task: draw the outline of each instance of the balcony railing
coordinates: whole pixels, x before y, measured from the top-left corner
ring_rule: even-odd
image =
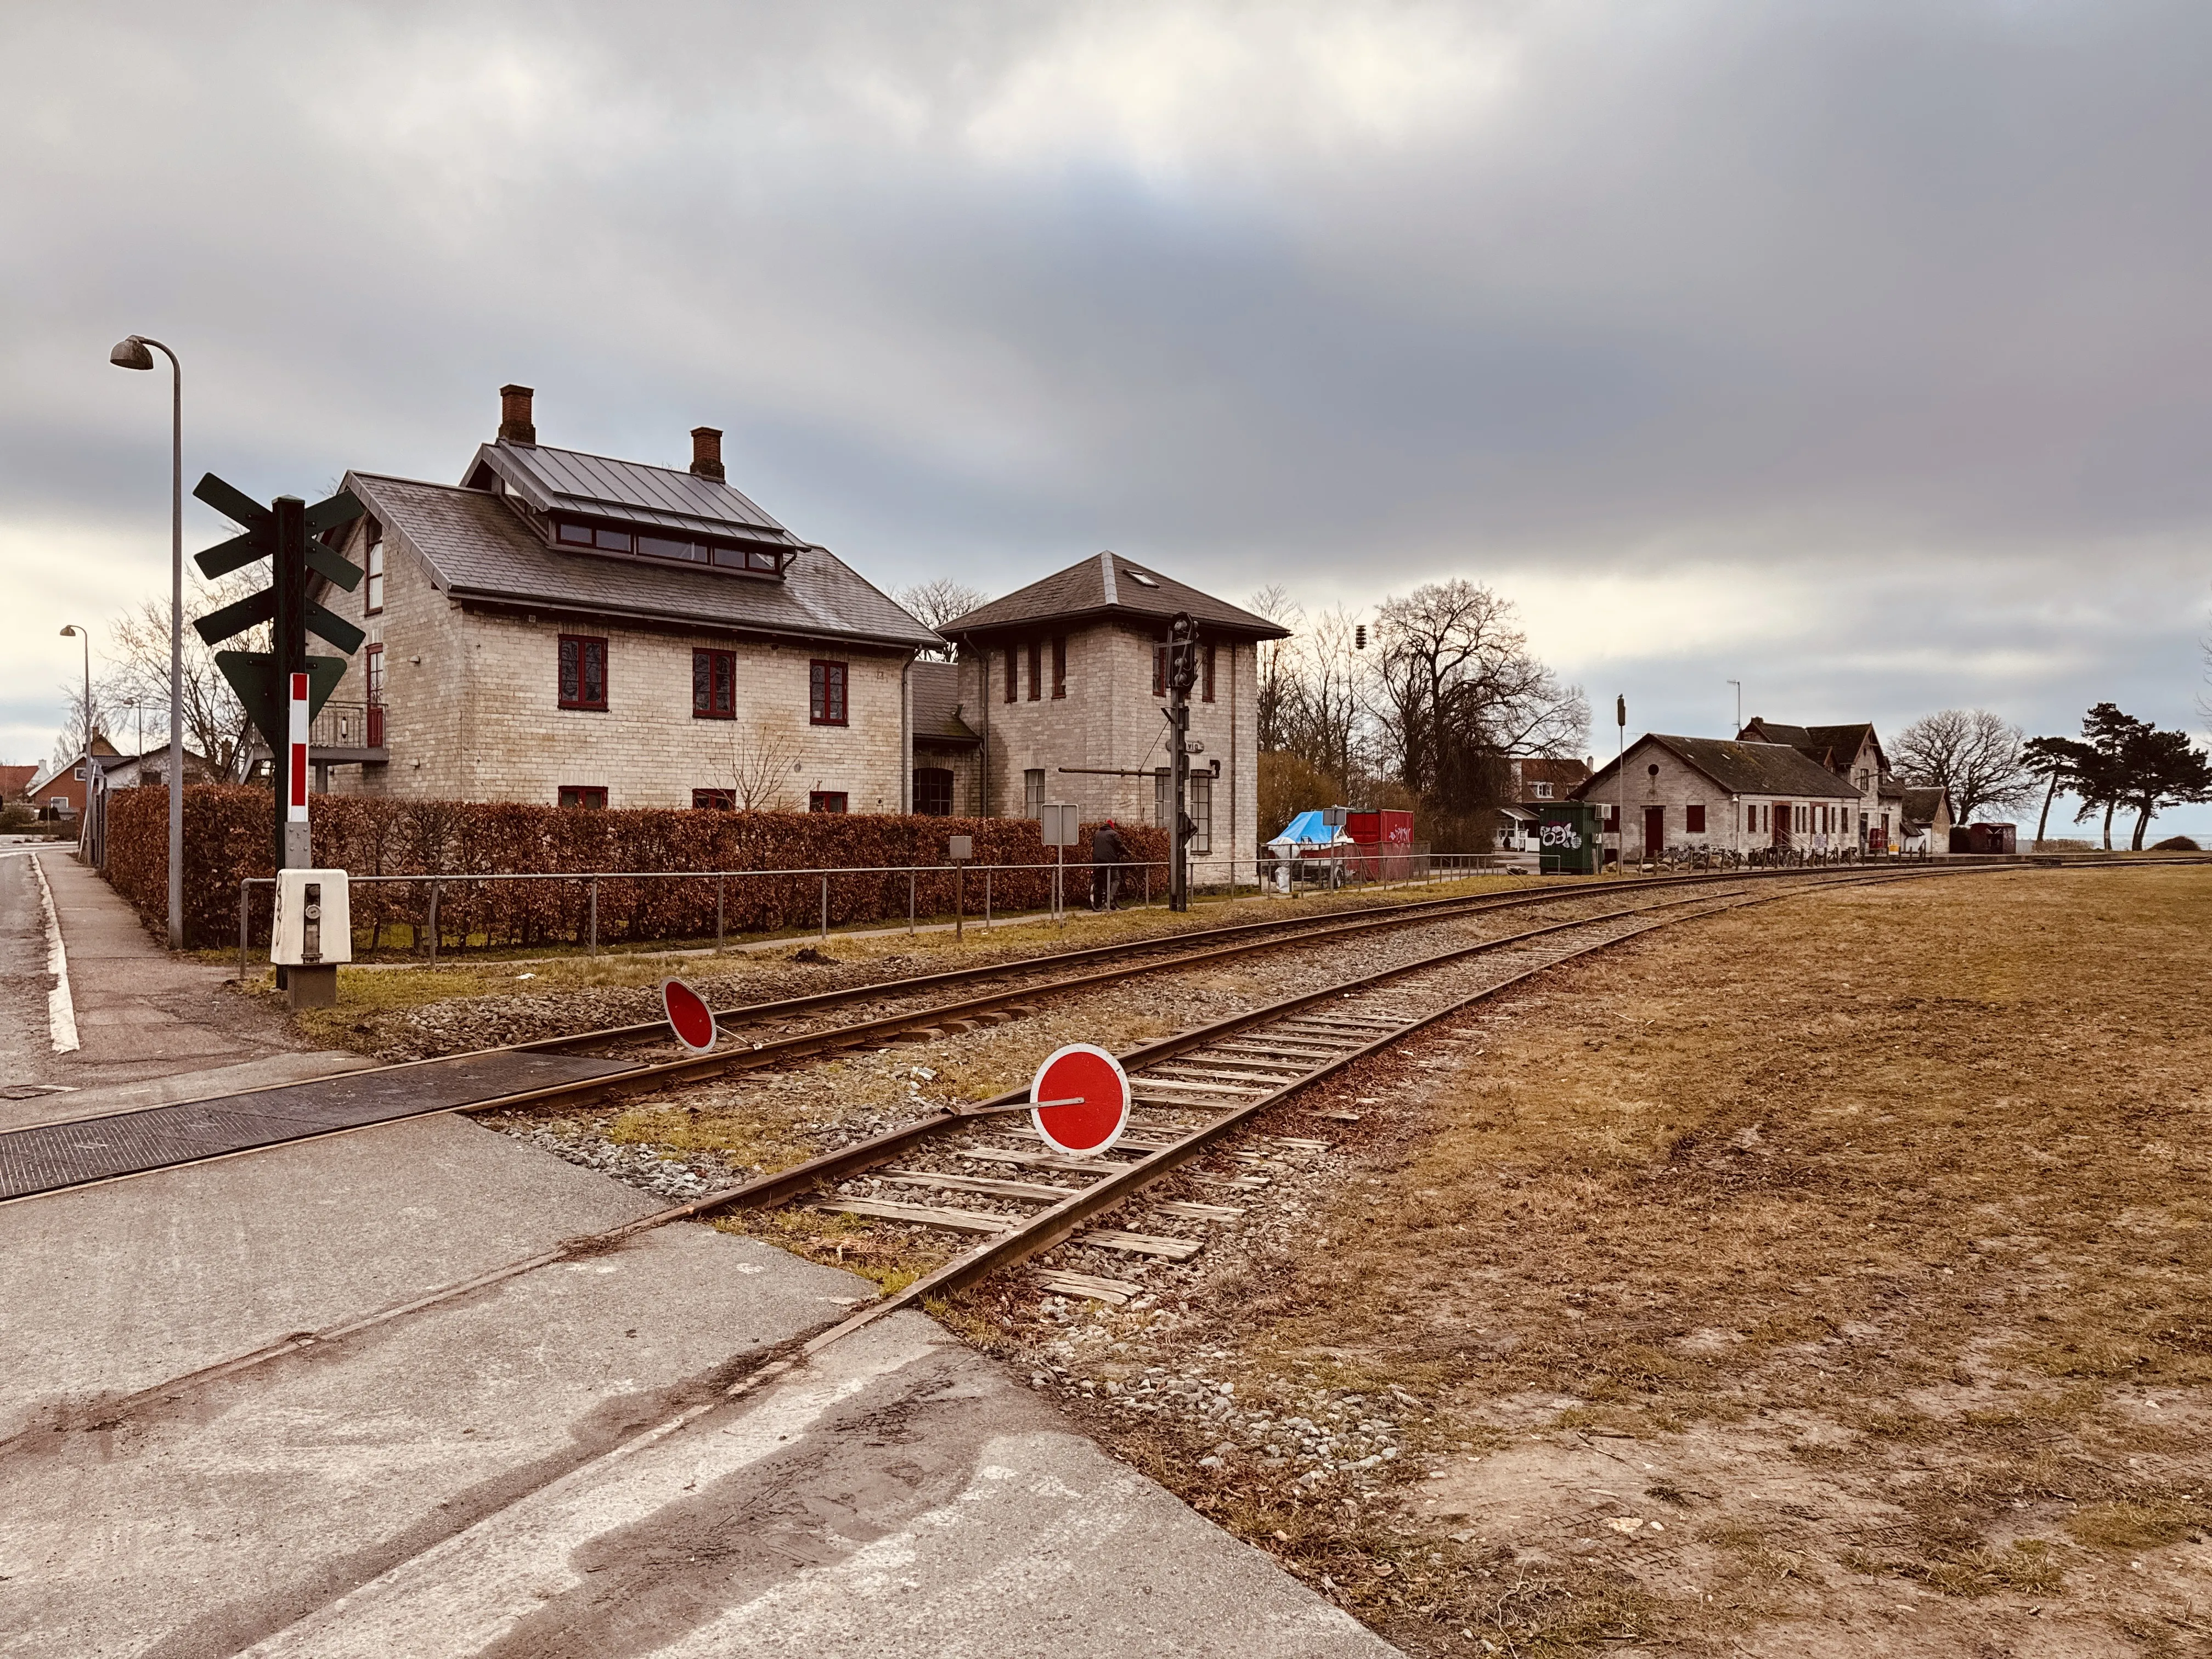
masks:
[[[386,747],[388,708],[380,704],[333,701],[325,704],[311,722],[309,738],[311,757],[318,751],[360,751]],[[258,757],[266,757],[269,750],[256,733],[252,753]]]

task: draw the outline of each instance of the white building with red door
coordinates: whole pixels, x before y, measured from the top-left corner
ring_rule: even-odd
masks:
[[[1747,854],[1765,848],[1831,854],[1857,848],[1857,815],[1869,805],[1865,793],[1790,744],[1646,733],[1572,791],[1571,798],[1590,801],[1603,809],[1607,845],[1629,862],[1654,858],[1668,849],[1711,849]]]

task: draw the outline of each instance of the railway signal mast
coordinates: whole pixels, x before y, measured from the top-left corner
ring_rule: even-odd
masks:
[[[364,507],[348,491],[309,507],[297,496],[280,496],[265,507],[210,472],[197,485],[193,495],[245,527],[244,533],[195,556],[205,575],[216,579],[264,557],[271,562],[271,586],[195,621],[194,627],[210,647],[264,623],[273,623],[271,651],[217,650],[215,660],[270,750],[275,787],[273,841],[276,869],[303,868],[312,865],[307,812],[308,724],[338,684],[346,665],[343,657],[310,657],[307,637],[311,632],[349,656],[363,643],[363,631],[309,599],[311,577],[321,576],[347,592],[355,590],[364,574],[319,539],[321,533],[363,515]]]
[[[1168,649],[1166,682],[1172,787],[1170,847],[1170,908],[1176,912],[1188,910],[1188,845],[1197,828],[1187,811],[1189,772],[1189,696],[1198,676],[1196,629],[1188,613],[1179,613],[1171,623]]]

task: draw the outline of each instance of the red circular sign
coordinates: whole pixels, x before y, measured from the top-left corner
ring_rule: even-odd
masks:
[[[665,1015],[678,1042],[693,1052],[704,1053],[713,1048],[719,1031],[711,1010],[697,993],[680,980],[672,978],[662,981],[661,991]]]
[[[1048,1058],[1036,1073],[1030,1091],[1033,1124],[1047,1144],[1060,1152],[1080,1156],[1103,1153],[1117,1141],[1126,1124],[1131,1105],[1127,1078],[1112,1054],[1091,1044],[1074,1044],[1060,1048]]]

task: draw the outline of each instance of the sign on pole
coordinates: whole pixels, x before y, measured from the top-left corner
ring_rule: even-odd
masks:
[[[718,1036],[718,1027],[711,1009],[697,992],[680,980],[672,977],[663,981],[660,987],[665,1014],[678,1041],[692,1054],[705,1054],[714,1048]]]
[[[1103,1155],[1116,1143],[1127,1124],[1131,1103],[1130,1086],[1126,1074],[1112,1054],[1093,1044],[1079,1043],[1063,1047],[1047,1058],[1035,1075],[1030,1090],[1033,1125],[1048,1146],[1071,1157]]]
[[[308,816],[308,768],[310,676],[305,672],[295,672],[289,676],[289,748],[287,816],[289,823],[306,824]]]

